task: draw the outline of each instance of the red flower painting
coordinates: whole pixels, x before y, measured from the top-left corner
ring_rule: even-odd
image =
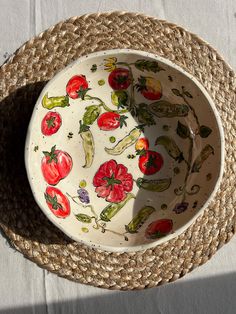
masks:
[[[123,164],[119,164],[114,160],[109,160],[101,165],[95,175],[93,180],[93,184],[96,188],[95,190],[98,196],[106,199],[106,201],[114,203],[118,203],[124,200],[126,196],[126,193],[131,191],[133,187],[133,179],[131,174],[127,172],[129,170]]]

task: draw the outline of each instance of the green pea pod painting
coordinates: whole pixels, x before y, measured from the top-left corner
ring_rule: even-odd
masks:
[[[136,183],[138,187],[149,191],[156,192],[162,192],[166,190],[170,187],[171,182],[171,178],[165,179],[156,179],[150,180],[142,178],[138,178],[136,181]]]
[[[143,207],[142,207],[132,220],[129,223],[129,224],[125,226],[126,231],[129,233],[137,233],[139,228],[141,227],[148,218],[155,210],[155,208],[151,206],[145,206]]]
[[[193,165],[192,168],[192,172],[199,172],[203,164],[211,154],[214,155],[214,150],[212,146],[208,144],[208,145],[205,146],[195,160]]]
[[[101,213],[100,214],[100,218],[104,221],[108,222],[109,221],[125,206],[127,202],[133,198],[135,198],[134,194],[130,193],[128,193],[125,199],[119,203],[112,203],[105,207]]]
[[[90,125],[94,123],[98,117],[101,112],[101,108],[97,105],[92,105],[90,106],[89,106],[85,108],[86,110],[83,117],[83,124],[88,125]]]
[[[141,134],[141,130],[138,128],[133,128],[129,133],[129,134],[119,141],[113,148],[109,148],[105,147],[105,150],[108,154],[113,155],[118,155],[122,154],[125,150],[136,142]]]
[[[95,149],[94,139],[91,131],[90,130],[89,126],[82,124],[80,120],[80,129],[79,133],[81,138],[83,142],[83,146],[85,157],[85,164],[82,166],[85,168],[90,168],[93,162],[94,157]]]
[[[187,105],[183,104],[172,104],[169,102],[164,100],[160,100],[151,104],[148,106],[148,110],[153,114],[159,118],[166,117],[170,118],[175,117],[184,117],[188,115],[189,109]]]
[[[92,217],[89,216],[89,215],[82,213],[78,213],[80,214],[75,215],[76,219],[81,222],[86,223],[91,223],[92,221]]]
[[[43,98],[42,101],[42,106],[46,109],[50,110],[56,107],[68,107],[69,105],[69,98],[70,97],[66,96],[48,97],[48,93],[46,93]]]
[[[183,154],[173,139],[167,136],[161,136],[157,138],[155,142],[155,145],[163,145],[166,150],[166,151],[169,155],[171,157],[180,163],[180,162],[184,160]]]

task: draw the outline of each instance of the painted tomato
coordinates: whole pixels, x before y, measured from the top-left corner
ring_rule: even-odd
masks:
[[[116,68],[116,69],[112,71],[109,75],[108,80],[109,84],[113,90],[123,90],[128,88],[131,82],[131,79],[129,70],[124,68]]]
[[[101,165],[97,171],[93,179],[93,184],[96,188],[95,190],[98,196],[106,199],[106,201],[114,203],[118,203],[124,200],[126,196],[126,193],[131,191],[133,187],[133,179],[132,174],[128,173],[128,169],[123,164],[119,164],[114,160],[109,160]]]
[[[142,173],[149,175],[155,174],[157,172],[162,168],[163,164],[163,159],[161,155],[157,152],[149,150],[146,150],[139,158],[139,167]]]
[[[144,150],[148,150],[149,148],[149,140],[146,138],[139,138],[135,145],[135,150],[139,151]]]
[[[102,114],[101,114],[97,120],[98,127],[102,130],[104,131],[108,131],[116,129],[119,127],[121,127],[121,129],[123,125],[127,125],[125,119],[126,121],[127,117],[123,115],[119,115],[118,113],[112,112],[106,112]]]
[[[140,76],[142,77],[138,78],[138,84],[136,84],[137,90],[141,92],[141,93],[146,99],[151,100],[157,100],[161,98],[162,96],[162,87],[160,81],[154,78],[150,77],[146,77]]]
[[[69,97],[73,99],[79,98],[79,97],[83,98],[84,93],[88,88],[88,83],[85,76],[83,75],[75,75],[69,80],[66,87],[66,91]]]
[[[70,204],[68,198],[58,189],[54,187],[47,187],[45,192],[44,194],[46,202],[49,208],[56,217],[60,218],[64,218],[70,215]]]
[[[160,238],[170,233],[173,227],[173,221],[170,219],[159,219],[161,220],[157,220],[149,224],[145,231],[145,234],[146,238],[153,239]]]
[[[67,153],[60,150],[56,150],[56,146],[52,146],[51,152],[48,152],[44,151],[44,156],[41,163],[41,169],[45,180],[48,184],[52,185],[56,185],[60,180],[64,178],[69,174],[71,170],[73,165],[71,156]]]
[[[60,114],[56,112],[48,112],[43,119],[41,125],[41,130],[42,132],[45,136],[49,136],[55,134],[59,129],[61,125],[62,121]]]

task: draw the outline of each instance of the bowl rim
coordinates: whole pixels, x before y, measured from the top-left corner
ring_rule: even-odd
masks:
[[[83,244],[89,247],[104,251],[121,253],[128,252],[135,252],[153,248],[170,240],[177,237],[189,228],[205,210],[212,200],[220,186],[224,171],[225,157],[225,140],[223,127],[219,112],[218,112],[214,102],[205,88],[193,75],[189,73],[180,66],[169,60],[154,53],[133,49],[124,48],[122,49],[116,49],[102,50],[84,55],[75,60],[54,75],[46,84],[38,97],[33,110],[28,127],[25,141],[24,156],[25,165],[28,181],[34,198],[37,204],[42,211],[51,222],[65,234],[70,238],[78,243]],[[220,151],[220,168],[218,176],[216,180],[215,186],[202,207],[193,215],[191,219],[173,233],[149,243],[135,245],[128,247],[116,247],[91,243],[91,242],[83,240],[76,236],[70,234],[69,232],[65,231],[61,224],[54,219],[49,214],[49,210],[41,206],[37,196],[37,192],[33,185],[30,173],[28,159],[29,161],[30,152],[28,148],[30,143],[31,130],[32,128],[34,118],[37,113],[36,107],[39,103],[39,99],[41,99],[45,92],[56,79],[70,68],[95,57],[114,55],[121,54],[135,54],[139,56],[150,58],[161,62],[177,70],[193,81],[193,82],[200,90],[206,98],[214,114],[220,135],[221,148]]]

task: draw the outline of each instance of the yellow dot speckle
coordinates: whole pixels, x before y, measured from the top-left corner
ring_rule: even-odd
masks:
[[[89,229],[85,227],[83,227],[81,228],[82,232],[87,233],[89,232]]]
[[[101,79],[98,81],[98,85],[101,86],[105,84],[105,80],[104,79]]]
[[[85,188],[87,184],[85,180],[81,180],[79,184],[80,189],[81,188]]]

